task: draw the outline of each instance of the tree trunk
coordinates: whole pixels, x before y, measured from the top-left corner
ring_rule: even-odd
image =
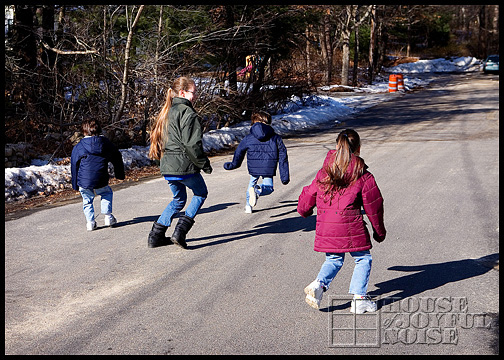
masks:
[[[35,69],[37,64],[37,48],[33,30],[33,16],[34,18],[33,6],[29,5],[15,5],[14,16],[13,38],[11,43],[16,45],[15,51],[17,56],[20,60],[19,64],[21,68]]]
[[[324,15],[323,20],[322,28],[319,34],[319,38],[320,42],[322,59],[325,66],[324,84],[329,85],[332,77],[332,49],[330,41],[329,30],[330,32],[327,16]]]
[[[341,85],[348,85],[349,65],[349,50],[350,32],[348,28],[344,28],[342,32],[342,62],[341,81]]]
[[[237,57],[236,53],[234,49],[234,41],[235,40],[231,39],[228,49],[228,53],[227,69],[230,94],[232,97],[234,93],[235,94],[238,88],[237,83],[238,82],[236,70],[237,68]],[[235,14],[234,9],[232,5],[225,5],[226,13],[226,28],[230,29],[234,27],[235,19]]]
[[[357,24],[355,28],[354,34],[355,34],[354,58],[353,73],[352,86],[357,86],[358,69],[359,53],[359,23],[360,19],[359,8],[361,6],[357,6],[355,18]]]
[[[377,34],[378,44],[376,51],[375,57],[376,61],[375,72],[378,72],[381,68],[385,59],[385,55],[388,44],[388,34],[385,27],[383,20],[383,16],[377,18],[378,27],[377,28]]]
[[[308,25],[305,30],[306,42],[306,72],[307,82],[310,87],[313,85],[311,74],[311,68],[310,49],[310,41],[309,43],[310,33]]]
[[[259,99],[260,91],[261,88],[263,84],[265,69],[266,65],[269,60],[270,56],[271,55],[267,54],[259,61],[257,71],[258,69],[258,74],[257,78],[254,78],[253,86],[251,91],[252,95],[256,97],[259,102],[257,105],[258,109],[264,105],[262,99]],[[255,73],[256,66],[252,67],[252,72]]]
[[[119,121],[122,115],[126,101],[128,92],[127,90],[129,67],[131,40],[133,36],[134,30],[141,14],[144,8],[144,5],[141,5],[133,22],[129,31],[126,44],[125,51],[125,60],[123,74],[123,78],[121,84],[121,95],[120,104],[115,116],[114,121],[115,122]]]
[[[154,77],[155,93],[157,96],[157,87],[159,82],[158,75],[158,71],[159,51],[160,41],[162,29],[163,6],[164,5],[160,5],[160,9],[159,16],[157,33],[156,46],[155,54],[154,69]]]
[[[54,47],[53,35],[54,29],[55,18],[54,17],[54,5],[42,5],[42,38],[43,42],[47,44],[51,47]],[[56,54],[51,51],[44,51],[41,56],[42,56],[42,62],[52,69],[55,63],[56,58]]]
[[[374,72],[375,60],[374,55],[376,31],[376,5],[371,5],[372,7],[370,17],[371,20],[370,25],[370,41],[369,45],[368,68],[368,84],[371,85],[374,77]]]
[[[326,85],[330,85],[330,84],[332,80],[333,58],[333,48],[331,38],[331,28],[328,14],[326,17],[325,15],[324,28],[324,35],[325,39],[324,41],[327,47],[326,50],[326,57],[327,62]]]
[[[407,31],[407,42],[406,57],[410,57],[411,45],[411,17],[409,9],[409,5],[408,4],[407,15],[408,20]]]

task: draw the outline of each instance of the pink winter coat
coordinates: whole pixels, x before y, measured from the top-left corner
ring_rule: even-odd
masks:
[[[309,217],[313,212],[313,208],[317,206],[316,232],[314,246],[314,250],[320,252],[339,253],[369,250],[372,246],[369,233],[361,210],[362,206],[373,228],[373,238],[379,242],[384,241],[386,234],[383,218],[384,211],[381,193],[372,174],[365,169],[362,176],[350,186],[339,193],[335,193],[330,203],[328,197],[324,202],[324,193],[317,183],[317,180],[323,178],[326,174],[324,167],[318,171],[315,178],[309,186],[304,187],[298,201],[297,212],[304,217]],[[328,162],[335,150],[330,150],[327,155],[323,165]],[[353,156],[347,171],[351,171],[355,163]]]

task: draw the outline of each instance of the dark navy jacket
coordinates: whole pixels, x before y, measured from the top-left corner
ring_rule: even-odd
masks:
[[[109,162],[113,163],[115,177],[118,179],[124,179],[125,177],[122,155],[112,142],[103,136],[90,136],[82,138],[79,143],[73,148],[71,156],[71,164],[72,186],[75,191],[81,187],[87,189],[94,189],[103,187],[108,185],[109,178],[108,167]]]
[[[227,170],[232,170],[240,167],[245,156],[247,153],[247,163],[249,174],[255,176],[272,177],[276,175],[277,163],[279,169],[281,181],[284,185],[290,181],[287,150],[281,137],[275,133],[273,128],[266,124],[258,122],[251,126],[250,132],[240,143],[235,151],[232,162],[226,162],[223,167]]]

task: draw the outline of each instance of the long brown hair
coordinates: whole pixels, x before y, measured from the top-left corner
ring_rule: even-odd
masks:
[[[360,138],[357,132],[352,129],[344,129],[338,136],[336,142],[336,151],[326,164],[324,168],[327,175],[318,181],[324,191],[324,195],[329,195],[331,199],[336,191],[342,190],[352,184],[363,174],[365,166],[364,160],[358,156],[360,149]],[[351,173],[346,174],[352,160],[352,154],[355,159],[355,164],[351,170]]]
[[[153,126],[151,125],[152,130],[150,134],[150,141],[149,158],[159,160],[161,157],[163,149],[163,135],[168,125],[168,113],[171,107],[173,98],[177,96],[181,90],[189,91],[190,87],[194,87],[195,83],[193,79],[186,77],[178,77],[173,83],[166,93],[166,100],[155,121]]]

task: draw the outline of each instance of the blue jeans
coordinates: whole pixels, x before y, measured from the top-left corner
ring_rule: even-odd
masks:
[[[85,189],[79,186],[79,191],[83,199],[83,209],[87,222],[91,222],[95,220],[95,215],[93,203],[95,196],[96,195],[101,197],[101,213],[107,215],[112,213],[112,208],[113,192],[109,185],[101,188],[95,189]]]
[[[183,180],[169,180],[168,183],[173,195],[173,199],[164,210],[157,221],[159,224],[170,227],[173,217],[179,213],[185,206],[187,199],[187,188],[191,189],[193,196],[184,214],[190,218],[194,218],[206,199],[208,191],[202,175],[198,173],[196,175]]]
[[[271,177],[262,177],[263,179],[261,186],[256,184],[261,176],[256,176],[250,175],[250,180],[247,188],[246,195],[246,204],[249,205],[249,195],[248,190],[250,187],[254,187],[257,195],[259,196],[263,196],[271,194],[274,190],[273,185],[273,178]]]
[[[353,252],[349,254],[354,258],[355,265],[349,289],[349,294],[362,295],[366,295],[372,262],[372,257],[369,250]],[[321,268],[317,278],[327,288],[343,265],[345,253],[326,253],[326,259]]]

